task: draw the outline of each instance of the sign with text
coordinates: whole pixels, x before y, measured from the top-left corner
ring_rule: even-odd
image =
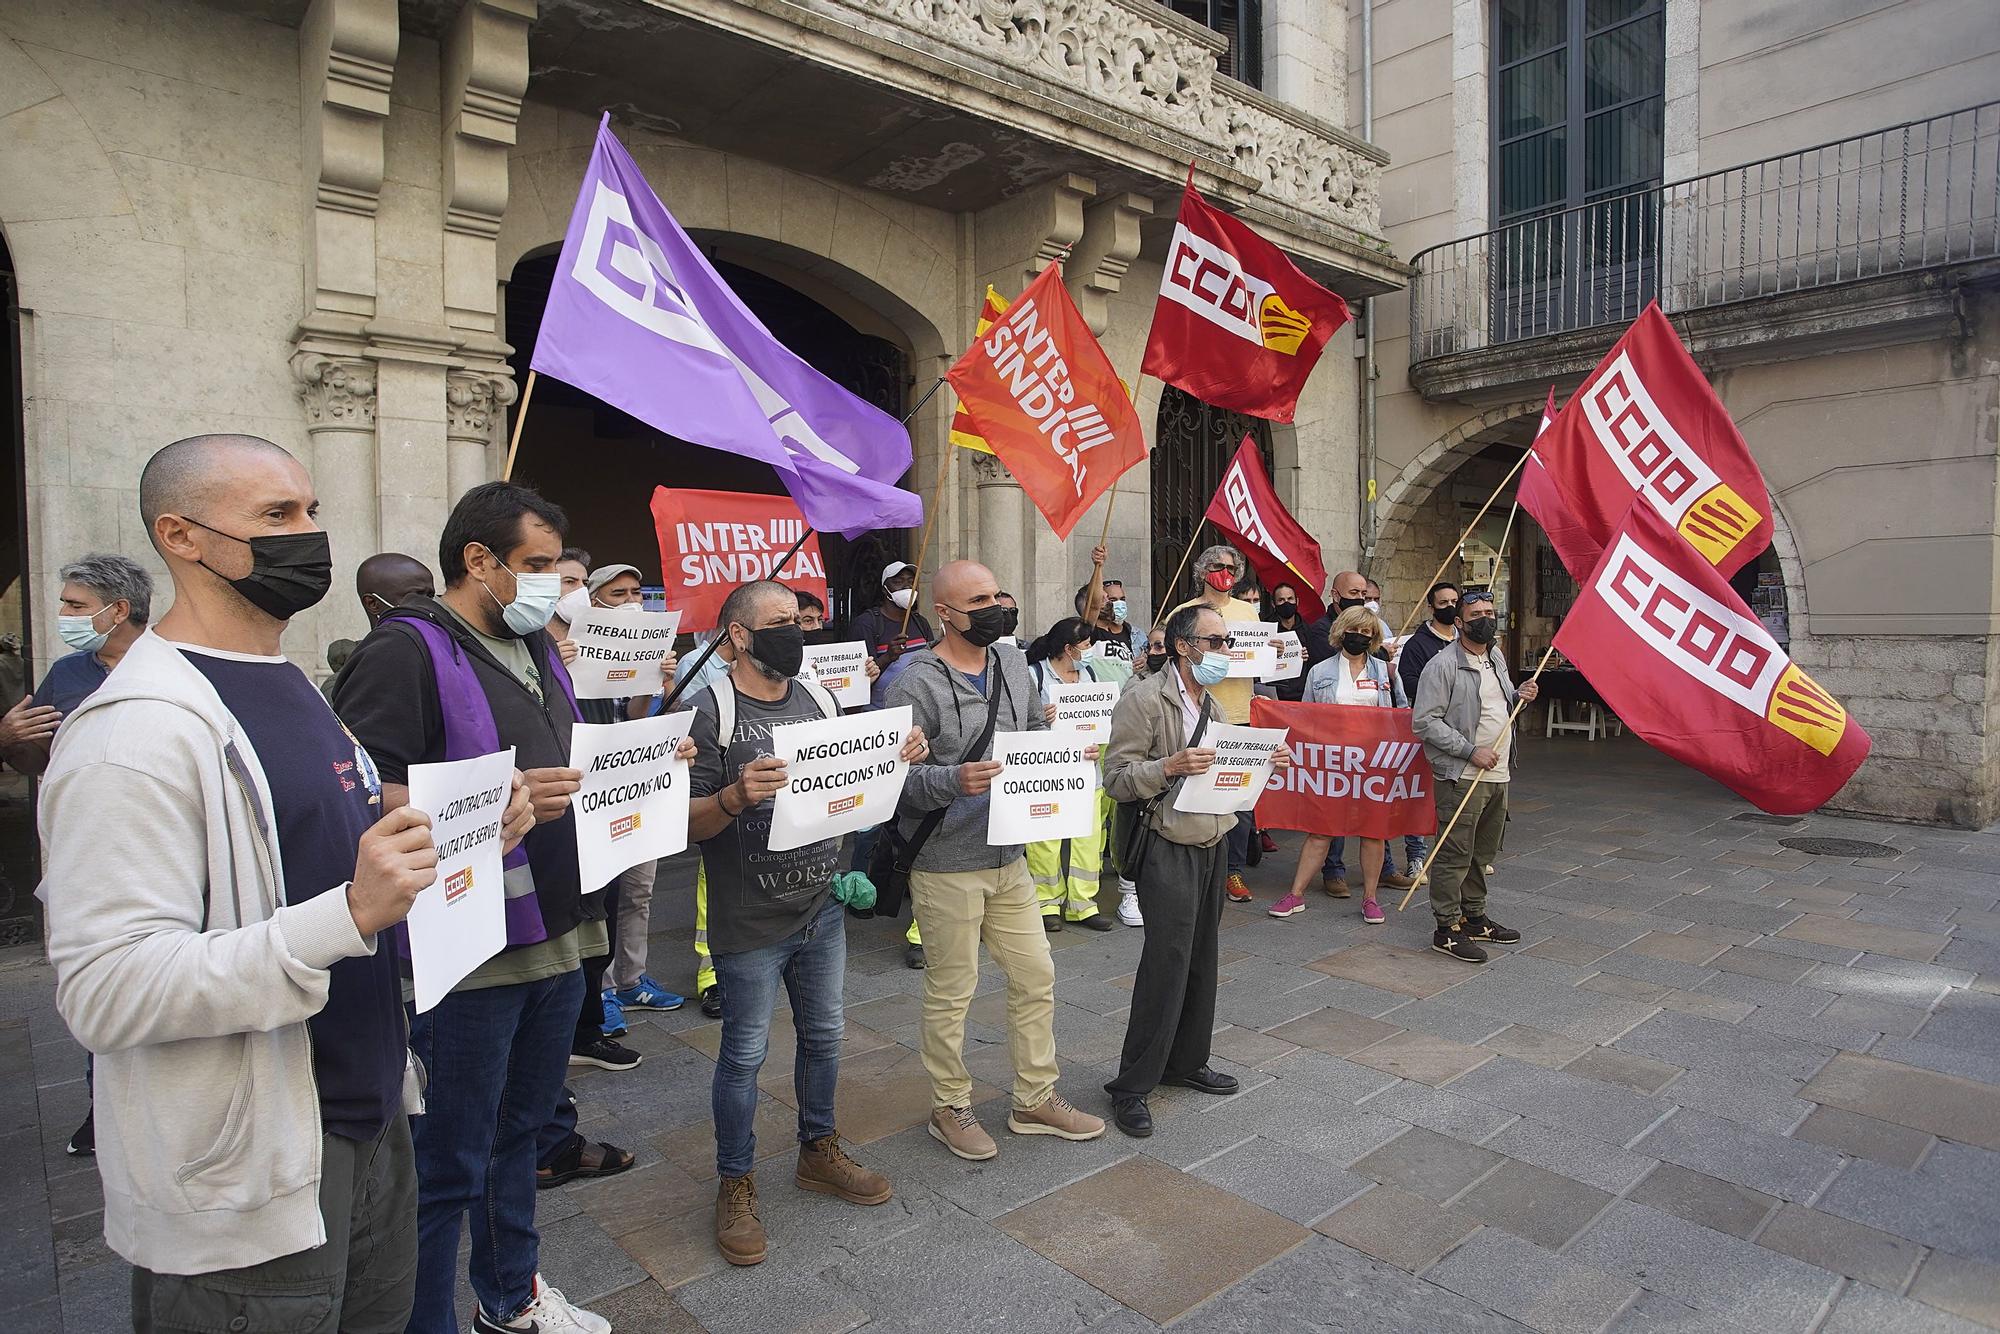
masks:
[[[990,791],[988,844],[1000,847],[1089,836],[1099,821],[1099,772],[1091,749],[1100,743],[1082,731],[1058,726],[1057,730],[995,733],[992,758],[1003,766]]]
[[[678,632],[681,615],[678,611],[648,612],[629,604],[616,608],[592,608],[571,624],[571,640],[577,644],[577,657],[568,667],[578,699],[620,699],[658,694],[663,687],[662,666]]]
[[[787,785],[775,797],[767,847],[774,852],[802,847],[887,821],[893,816],[908,771],[898,755],[913,718],[909,705],[829,720],[781,724],[771,729],[772,753],[786,764]]]
[[[1275,660],[1274,670],[1259,679],[1268,682],[1295,679],[1302,675],[1305,669],[1305,649],[1298,632],[1282,631],[1274,635],[1271,642]]]
[[[1075,683],[1052,682],[1048,689],[1050,699],[1057,711],[1052,727],[1059,730],[1071,729],[1080,733],[1093,734],[1101,742],[1108,733],[1111,715],[1121,692],[1116,682],[1081,680]]]
[[[724,599],[742,582],[773,579],[828,602],[826,570],[817,535],[808,536],[799,551],[780,568],[779,560],[808,530],[798,505],[786,496],[657,487],[650,502],[660,547],[663,578],[669,603],[683,611],[682,631],[699,632],[714,629]]]
[[[417,895],[407,918],[415,1009],[422,1013],[434,1007],[457,983],[507,945],[502,858],[503,818],[511,793],[515,751],[511,748],[466,760],[411,765],[407,771],[409,804],[431,816],[431,834],[438,859],[436,880]]]
[[[1252,724],[1284,726],[1288,731],[1289,768],[1272,774],[1256,808],[1259,826],[1313,833],[1383,839],[1404,834],[1429,835],[1437,829],[1431,768],[1412,729],[1411,710],[1367,705],[1288,703],[1259,698],[1251,701]]]
[[[1203,737],[1203,747],[1215,750],[1217,756],[1207,771],[1184,779],[1173,803],[1176,811],[1222,815],[1250,809],[1264,792],[1272,772],[1274,755],[1287,739],[1285,728],[1261,728],[1212,722]]]
[[[866,674],[867,648],[863,640],[831,644],[807,646],[800,678],[814,681],[829,692],[842,708],[864,706],[870,702],[871,684]]]
[[[1276,667],[1276,653],[1271,641],[1278,632],[1276,623],[1256,622],[1229,622],[1225,628],[1235,641],[1229,652],[1230,662],[1228,677],[1261,679]]]
[[[675,755],[695,716],[692,711],[683,710],[670,715],[612,724],[574,724],[569,765],[582,773],[581,785],[573,798],[581,882],[586,893],[602,889],[628,868],[683,851],[688,843],[689,799],[688,763]]]

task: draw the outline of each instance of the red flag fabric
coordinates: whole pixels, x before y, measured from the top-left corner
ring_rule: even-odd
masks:
[[[1534,444],[1523,467],[1517,487],[1517,503],[1536,520],[1572,577],[1580,583],[1588,578],[1602,553],[1601,543],[1595,540],[1570,511],[1538,451],[1545,436],[1558,417],[1551,388]]]
[[[1142,369],[1212,405],[1282,422],[1292,422],[1299,396],[1329,337],[1351,317],[1345,300],[1306,277],[1281,250],[1239,220],[1210,206],[1189,181],[1168,252]]]
[[[1143,430],[1130,396],[1062,283],[1059,265],[1049,265],[946,373],[974,429],[1015,478],[1060,538],[1067,538],[1080,518],[1121,474],[1147,456]]]
[[[775,579],[799,591],[810,591],[826,604],[828,595],[825,566],[816,533],[780,571],[776,563],[807,529],[799,506],[787,496],[656,487],[650,503],[659,542],[667,608],[682,612],[681,631],[692,633],[714,629],[723,601],[739,584],[758,579]]]
[[[1727,578],[1770,545],[1772,507],[1761,471],[1723,406],[1654,302],[1613,346],[1535,447],[1572,516],[1598,546],[1606,545],[1636,497],[1643,500]]]
[[[1229,536],[1248,559],[1263,588],[1271,589],[1281,582],[1291,584],[1298,592],[1302,618],[1309,623],[1325,613],[1321,592],[1327,581],[1320,546],[1287,511],[1273,488],[1254,440],[1247,433],[1218,487],[1204,517]]]
[[[1795,665],[1726,582],[1650,505],[1632,505],[1554,640],[1623,722],[1657,748],[1722,782],[1767,812],[1790,815],[1811,812],[1833,797],[1870,752],[1870,737],[1833,697]]]
[[[1287,728],[1291,764],[1288,770],[1274,771],[1255,809],[1259,827],[1382,839],[1408,834],[1428,835],[1437,831],[1432,772],[1412,728],[1412,711],[1374,706],[1286,703],[1260,696],[1252,698],[1251,726]]]

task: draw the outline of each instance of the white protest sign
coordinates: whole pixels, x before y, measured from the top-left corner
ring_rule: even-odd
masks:
[[[1111,715],[1121,692],[1117,682],[1082,680],[1075,683],[1052,682],[1049,688],[1049,697],[1057,711],[1052,727],[1057,730],[1072,729],[1078,732],[1099,734],[1099,741],[1108,733]]]
[[[893,816],[908,771],[898,755],[913,718],[909,705],[829,720],[781,724],[771,730],[772,754],[786,763],[787,784],[774,798],[767,848],[774,852],[795,849],[884,822]]]
[[[995,733],[992,758],[1003,766],[990,791],[988,844],[999,847],[1088,836],[1099,823],[1099,770],[1089,751],[1100,742],[1080,730],[1063,729],[1048,731]]]
[[[466,760],[410,765],[408,772],[409,804],[432,817],[431,834],[438,857],[437,880],[418,894],[407,917],[415,1009],[427,1012],[467,975],[506,945],[505,893],[501,852],[504,814],[511,794],[514,748],[509,749]]]
[[[581,786],[572,798],[582,887],[586,893],[602,889],[627,869],[686,849],[689,815],[688,764],[675,755],[695,716],[686,710],[672,714],[613,724],[574,724],[569,766],[582,771]]]
[[[861,706],[869,703],[871,687],[866,674],[867,651],[863,640],[832,644],[807,646],[800,678],[815,681],[832,695],[835,701],[843,707]]]
[[[1275,668],[1276,656],[1271,642],[1278,629],[1275,623],[1255,622],[1228,622],[1225,628],[1235,641],[1229,651],[1230,663],[1228,674],[1230,678],[1259,678]]]
[[[1274,670],[1260,678],[1268,682],[1298,678],[1303,673],[1306,654],[1300,636],[1295,632],[1286,631],[1275,634],[1272,642],[1276,660]]]
[[[651,612],[637,609],[593,607],[571,625],[571,640],[577,644],[577,658],[567,667],[578,699],[626,698],[658,694],[663,687],[661,665],[672,648],[681,617],[679,612]]]
[[[1203,736],[1202,747],[1215,749],[1217,757],[1206,772],[1185,778],[1175,798],[1174,809],[1187,813],[1230,814],[1251,808],[1263,793],[1273,768],[1273,757],[1287,736],[1287,729],[1254,727],[1212,723]]]

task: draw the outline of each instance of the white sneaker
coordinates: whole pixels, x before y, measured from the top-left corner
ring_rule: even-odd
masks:
[[[1117,914],[1120,921],[1129,927],[1143,927],[1144,923],[1135,890],[1127,889],[1122,891]]]
[[[535,1300],[506,1328],[532,1331],[536,1334],[611,1334],[612,1326],[607,1319],[572,1305],[559,1290],[550,1285],[538,1273],[535,1278]]]

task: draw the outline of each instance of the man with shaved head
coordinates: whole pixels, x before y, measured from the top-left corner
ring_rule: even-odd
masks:
[[[964,559],[943,565],[931,586],[944,636],[932,647],[913,652],[885,699],[885,707],[909,705],[932,750],[908,775],[895,831],[911,869],[910,888],[926,951],[921,1054],[934,1091],[930,1134],[961,1159],[990,1160],[999,1150],[971,1110],[972,1080],[963,1058],[965,1020],[977,983],[981,942],[1006,975],[1009,1047],[1016,1074],[1008,1126],[1012,1132],[1087,1141],[1103,1134],[1104,1122],[1072,1107],[1055,1089],[1058,1073],[1053,1032],[1054,971],[1036,890],[1021,845],[993,846],[986,841],[990,790],[1002,767],[991,759],[993,733],[1047,729],[1042,700],[1020,649],[995,643],[1013,629],[1014,613],[999,604],[1000,589],[991,570]]]
[[[133,1327],[401,1332],[413,1308],[416,1192],[409,1114],[422,1109],[408,1052],[397,951],[381,938],[436,876],[428,817],[385,805],[375,763],[280,646],[287,620],[322,600],[332,575],[310,476],[288,452],[258,437],[218,435],[183,439],[155,453],[139,480],[142,517],[175,585],[172,610],[130,646],[116,672],[68,717],[41,791],[46,891],[60,1012],[96,1058],[97,1135],[109,1247],[133,1263]],[[533,821],[519,777],[506,819],[510,846]]]
[[[379,625],[383,616],[417,598],[435,597],[435,583],[429,567],[415,557],[394,551],[370,555],[360,563],[356,572],[356,590],[371,628]]]

